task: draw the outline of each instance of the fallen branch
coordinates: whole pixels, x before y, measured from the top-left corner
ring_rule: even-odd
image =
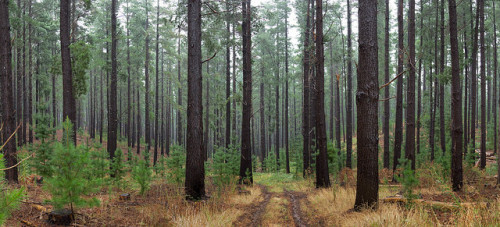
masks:
[[[5,171],[16,167],[21,164],[21,163],[34,156],[35,152],[32,153],[32,154],[25,158],[20,161],[14,165],[3,169],[0,169],[0,171]]]
[[[488,207],[488,203],[484,202],[470,202],[456,203],[448,202],[432,201],[421,199],[408,199],[401,196],[390,196],[383,199],[382,198],[382,202],[389,203],[401,203],[399,204],[413,203],[431,207],[441,209],[455,210],[463,207],[466,208],[480,207],[484,208]]]

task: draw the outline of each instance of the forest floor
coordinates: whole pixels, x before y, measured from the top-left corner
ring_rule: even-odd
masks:
[[[500,221],[500,201],[498,197],[500,191],[494,182],[496,178],[483,175],[478,171],[465,174],[466,182],[463,192],[455,193],[442,183],[426,181],[432,178],[424,170],[420,170],[420,185],[413,190],[419,201],[430,201],[433,203],[402,203],[380,202],[378,210],[352,211],[355,197],[355,177],[344,177],[345,185],[340,187],[337,180],[330,189],[315,189],[313,179],[296,178],[293,174],[277,173],[254,173],[254,186],[240,187],[234,184],[220,189],[214,185],[212,176],[208,176],[206,188],[209,199],[198,202],[191,202],[184,200],[183,185],[169,183],[163,178],[157,176],[148,192],[142,196],[138,194],[138,187],[131,180],[129,176],[125,178],[124,187],[107,189],[93,195],[102,202],[98,207],[78,209],[74,226],[375,226],[414,226],[421,225],[425,226],[448,225],[481,226],[497,225]],[[47,221],[47,214],[53,207],[43,202],[51,196],[31,178],[27,178],[21,183],[27,190],[27,195],[20,207],[7,222],[5,226],[50,226]],[[381,182],[379,196],[381,200],[401,193],[402,188],[400,184]],[[131,193],[131,200],[123,201],[118,198],[121,193]],[[355,172],[344,169],[343,173],[350,172]]]
[[[192,202],[184,200],[184,189],[182,184],[171,183],[165,176],[155,175],[150,190],[144,195],[139,194],[139,187],[128,174],[120,187],[108,187],[92,195],[101,201],[100,206],[77,209],[73,226],[301,226],[471,226],[497,226],[500,221],[500,189],[496,184],[496,172],[493,168],[493,162],[489,162],[486,171],[481,171],[474,167],[465,167],[464,172],[464,186],[462,192],[452,192],[447,174],[439,164],[427,163],[418,168],[416,174],[420,185],[412,187],[415,200],[406,201],[401,195],[405,187],[399,183],[392,182],[392,171],[384,169],[380,171],[379,206],[377,210],[365,210],[357,213],[352,210],[355,198],[356,170],[343,169],[337,176],[331,176],[333,187],[326,189],[315,189],[313,178],[303,179],[300,174],[270,173],[254,173],[254,186],[240,186],[233,184],[222,187],[217,187],[212,176],[208,173],[206,181],[207,200]],[[36,181],[36,175],[21,175],[20,185],[26,189],[27,194],[20,207],[8,220],[5,226],[52,226],[47,222],[48,214],[52,208],[46,201],[51,196]],[[121,193],[131,193],[131,199],[126,201],[120,200]],[[87,138],[79,138],[79,142],[85,142]]]

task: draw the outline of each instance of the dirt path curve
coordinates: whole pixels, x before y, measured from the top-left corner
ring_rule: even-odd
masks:
[[[256,185],[261,188],[261,193],[263,197],[263,200],[259,202],[255,202],[251,204],[248,205],[245,209],[245,213],[240,216],[233,224],[233,226],[257,226],[255,227],[261,226],[262,221],[262,217],[265,212],[267,206],[273,194],[269,192],[266,186],[260,185]]]
[[[308,226],[308,222],[307,218],[304,217],[301,208],[300,201],[305,198],[306,198],[306,194],[299,192],[289,191],[285,189],[284,188],[284,193],[286,194],[289,199],[290,203],[289,204],[289,208],[292,214],[293,219],[296,227],[304,227]]]

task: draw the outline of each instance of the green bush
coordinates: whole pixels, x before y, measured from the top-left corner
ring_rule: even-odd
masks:
[[[21,201],[25,194],[24,188],[14,189],[9,189],[5,180],[4,171],[0,171],[0,226],[2,226],[6,220],[10,215],[12,211],[16,210],[18,208]],[[3,156],[0,152],[0,169],[4,169],[5,167]]]
[[[184,167],[186,160],[186,155],[181,146],[175,145],[171,147],[172,151],[166,161],[167,167],[167,177],[168,181],[179,184],[182,183],[185,177],[185,171]]]
[[[233,182],[239,174],[240,156],[239,150],[233,146],[231,146],[227,149],[223,147],[217,148],[213,156],[212,163],[208,165],[208,169],[213,175],[214,181],[216,185],[221,186],[229,184]]]
[[[124,177],[126,172],[125,170],[125,166],[123,162],[123,153],[121,149],[117,149],[115,153],[115,157],[113,159],[111,163],[111,167],[110,169],[113,183],[119,187],[121,187],[121,183]]]
[[[415,199],[416,195],[413,193],[414,189],[418,186],[419,182],[417,177],[415,173],[416,172],[411,169],[411,161],[408,160],[404,158],[400,158],[399,160],[400,166],[404,167],[403,168],[403,173],[399,176],[397,175],[395,176],[398,182],[401,182],[402,186],[402,190],[405,197],[409,199]]]
[[[148,189],[149,191],[150,184],[152,180],[152,170],[150,166],[149,165],[149,152],[145,150],[144,155],[144,159],[142,159],[138,160],[135,166],[133,167],[132,172],[132,176],[133,178],[140,187],[140,195],[144,195],[144,194]]]
[[[265,171],[268,172],[275,172],[278,170],[278,166],[276,160],[276,154],[272,151],[268,153],[267,158],[266,156],[263,163],[265,167]]]
[[[52,197],[49,201],[56,209],[61,209],[68,205],[74,214],[74,207],[94,206],[100,204],[96,198],[83,198],[84,195],[87,195],[98,190],[98,180],[92,177],[89,177],[94,170],[91,164],[90,154],[88,148],[81,146],[75,147],[69,135],[71,135],[72,125],[68,119],[62,124],[65,131],[65,138],[63,138],[64,143],[54,143],[54,152],[50,161],[50,165],[54,174],[46,180],[45,188],[51,193]]]

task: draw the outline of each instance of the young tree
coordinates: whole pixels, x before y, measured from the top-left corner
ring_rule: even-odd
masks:
[[[241,139],[241,149],[240,172],[240,179],[238,183],[253,184],[252,169],[251,143],[250,132],[250,120],[252,112],[252,81],[251,36],[251,0],[242,0],[242,9],[243,21],[242,26],[243,48],[243,97]]]
[[[451,161],[452,169],[451,173],[452,175],[452,185],[453,191],[457,191],[461,190],[463,183],[462,156],[462,132],[461,103],[462,99],[461,95],[460,72],[457,27],[456,5],[455,0],[448,0],[449,10],[449,17],[450,38],[451,52],[452,74],[452,101],[451,106],[452,124],[452,163]]]
[[[187,134],[187,141],[190,141],[186,145],[186,171],[185,190],[187,199],[199,200],[205,197],[205,185],[204,181],[205,177],[204,159],[203,124],[202,86],[201,37],[201,0],[189,0],[188,4],[188,85]]]
[[[117,53],[117,33],[116,29],[117,25],[117,19],[116,14],[118,6],[117,5],[117,0],[112,0],[111,5],[111,31],[112,35],[111,62],[112,66],[111,73],[111,77],[109,98],[110,102],[109,104],[108,121],[108,134],[107,149],[110,156],[110,161],[114,158],[117,145],[117,127],[118,123],[117,112]]]
[[[60,29],[61,51],[62,68],[63,80],[63,119],[69,118],[69,119],[73,125],[72,136],[71,136],[74,143],[76,146],[76,104],[73,89],[72,70],[71,66],[70,41],[70,12],[71,0],[60,0]]]
[[[379,183],[378,172],[378,102],[379,95],[378,74],[378,62],[377,23],[377,1],[365,0],[359,0],[359,9],[358,14],[359,28],[359,46],[358,57],[359,61],[358,70],[358,90],[356,96],[357,105],[359,113],[364,113],[357,115],[358,125],[357,129],[358,143],[363,145],[358,147],[358,165],[363,167],[357,169],[356,201],[355,199],[354,209],[358,211],[365,207],[370,208],[376,208],[378,200],[378,187]]]
[[[324,54],[323,31],[323,0],[316,0],[316,37],[315,41],[316,47],[316,66],[315,89],[314,102],[316,114],[316,122],[315,126],[316,130],[316,142],[319,153],[316,159],[316,188],[330,187],[330,183],[328,169],[328,160],[326,134],[324,99]]]
[[[2,143],[6,142],[5,146],[1,149],[6,160],[6,167],[13,167],[17,162],[16,148],[15,135],[16,131],[15,126],[15,115],[13,99],[13,93],[11,85],[12,79],[12,68],[11,60],[12,56],[10,32],[9,9],[9,0],[0,0],[0,79],[0,83],[2,87],[1,91],[2,107],[2,120],[3,126],[1,132],[4,139]],[[18,168],[14,167],[6,171],[5,176],[9,183],[18,183]]]

